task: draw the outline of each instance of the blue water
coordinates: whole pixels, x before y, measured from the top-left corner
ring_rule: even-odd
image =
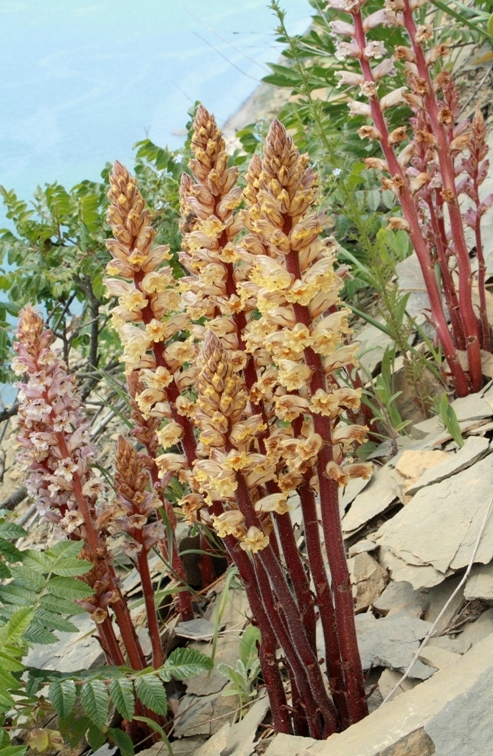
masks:
[[[69,187],[84,179],[97,179],[106,162],[117,159],[132,166],[132,144],[147,136],[159,145],[175,148],[182,144],[187,111],[196,100],[201,100],[222,124],[238,109],[268,71],[265,61],[276,62],[279,52],[274,33],[276,21],[265,0],[182,0],[55,0],[0,0],[0,184],[15,189],[22,198],[29,199],[36,186],[56,180]],[[296,34],[308,28],[311,9],[307,0],[283,0],[289,31]]]

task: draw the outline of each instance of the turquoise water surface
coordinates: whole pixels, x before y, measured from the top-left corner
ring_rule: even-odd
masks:
[[[265,61],[275,62],[279,54],[274,32],[276,21],[265,0],[109,0],[0,0],[0,184],[16,190],[21,197],[28,200],[37,185],[56,180],[69,187],[84,179],[97,179],[105,163],[117,159],[132,165],[132,144],[147,136],[159,145],[177,148],[182,142],[188,107],[200,99],[222,124],[237,110],[267,72]],[[290,32],[300,32],[308,27],[311,9],[307,0],[283,0]]]

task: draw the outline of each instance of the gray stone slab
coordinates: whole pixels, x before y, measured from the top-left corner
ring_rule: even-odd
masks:
[[[375,469],[371,480],[364,490],[354,499],[350,509],[342,521],[343,533],[352,533],[364,526],[369,520],[381,513],[399,496],[399,486],[395,470],[391,467],[386,465],[379,469]]]
[[[255,702],[241,721],[231,726],[228,734],[227,747],[227,753],[236,756],[249,756],[253,753],[255,746],[255,739],[259,724],[263,721],[269,709],[269,704],[267,696],[264,696]]]
[[[401,612],[412,617],[421,618],[429,603],[428,594],[415,590],[409,582],[405,581],[391,581],[377,600],[374,602],[373,607],[380,613],[384,615],[390,615]]]
[[[493,416],[493,410],[491,406],[479,393],[471,394],[466,397],[458,398],[451,403],[451,406],[455,412],[459,422],[489,418]]]
[[[370,552],[376,551],[379,547],[375,542],[370,539],[363,539],[349,547],[348,552],[348,556],[351,557],[355,556],[358,554],[365,552],[369,553]]]
[[[468,469],[441,482],[420,490],[407,505],[383,525],[372,537],[408,567],[399,571],[399,576],[392,574],[392,578],[407,580],[416,588],[433,585],[444,579],[450,571],[463,568],[468,564],[490,499],[493,495],[493,470],[491,458],[487,457]],[[488,563],[493,560],[493,516],[489,517],[476,556],[476,563]],[[430,567],[438,574],[430,581],[430,575],[420,574],[420,569]]]
[[[325,741],[315,741],[308,738],[295,738],[279,734],[266,751],[265,756],[430,756],[435,751],[430,737],[424,730],[428,722],[438,714],[447,704],[470,690],[486,669],[493,666],[493,636],[475,645],[467,654],[437,672],[428,680],[397,697],[342,733],[332,735]],[[476,756],[475,750],[454,752],[454,756]]]
[[[480,676],[467,692],[451,701],[425,725],[425,731],[431,738],[435,746],[435,756],[456,756],[470,754],[476,756],[491,756],[493,736],[493,666],[489,666]]]
[[[471,571],[464,590],[464,597],[468,600],[480,599],[489,602],[493,602],[493,563],[486,565],[475,565]]]
[[[464,446],[455,453],[450,454],[448,459],[425,472],[414,485],[410,486],[406,491],[407,496],[412,496],[422,488],[441,481],[466,469],[472,465],[488,453],[490,446],[489,440],[484,437],[473,436],[466,439]]]
[[[379,619],[375,618],[372,613],[356,615],[356,627],[363,668],[368,669],[372,666],[381,666],[400,671],[405,671],[418,648],[420,642],[431,628],[431,624],[401,613]],[[433,673],[430,668],[418,661],[414,666],[410,676],[419,679],[426,679]]]
[[[187,693],[199,696],[204,696],[221,691],[228,683],[228,679],[217,670],[217,664],[223,663],[235,666],[236,662],[239,658],[239,644],[240,642],[239,635],[234,634],[221,637],[218,639],[214,661],[214,668],[209,672],[203,672],[187,681]],[[204,653],[208,653],[207,647],[200,643],[193,643],[188,647],[197,649]]]
[[[24,661],[25,665],[45,669],[49,669],[66,673],[84,669],[89,669],[103,662],[105,657],[100,645],[96,637],[96,627],[88,613],[71,618],[75,625],[80,629],[78,633],[73,633],[54,631],[60,640],[57,644],[43,645],[37,645],[28,651]]]

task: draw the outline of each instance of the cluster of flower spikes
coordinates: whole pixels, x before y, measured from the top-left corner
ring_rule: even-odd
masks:
[[[93,563],[93,569],[82,578],[95,589],[94,595],[81,603],[98,625],[106,622],[108,615],[108,606],[119,600],[118,592],[110,556],[98,533],[99,522],[107,516],[105,506],[99,507],[97,501],[104,487],[102,479],[95,475],[96,450],[91,443],[90,427],[83,415],[81,400],[76,396],[74,376],[69,374],[58,352],[52,348],[53,336],[50,330],[44,328],[43,320],[32,307],[26,306],[20,313],[14,348],[17,355],[12,364],[15,373],[26,377],[26,381],[15,384],[19,391],[19,433],[17,440],[21,448],[17,461],[29,472],[25,485],[43,517],[54,524],[59,537],[85,541],[83,556]]]
[[[334,240],[319,241],[321,227],[318,216],[305,214],[316,198],[316,178],[305,155],[301,157],[280,123],[274,122],[267,141],[263,163],[255,155],[247,173],[247,187],[243,195],[249,210],[239,212],[239,220],[250,232],[234,245],[224,229],[215,236],[209,229],[221,227],[212,203],[201,209],[200,200],[214,164],[209,158],[204,166],[197,158],[192,165],[200,179],[194,186],[188,176],[182,182],[182,212],[185,219],[184,254],[180,257],[192,275],[185,279],[187,305],[191,316],[209,315],[207,328],[220,338],[226,355],[220,365],[235,373],[243,369],[243,378],[231,375],[228,382],[242,381],[243,415],[238,430],[231,431],[231,419],[209,401],[213,395],[219,403],[218,386],[224,387],[223,377],[209,375],[212,368],[204,367],[198,384],[203,390],[191,415],[200,429],[198,452],[207,459],[195,462],[193,479],[210,507],[214,501],[228,502],[228,509],[213,518],[219,535],[237,535],[244,548],[258,550],[270,528],[263,527],[264,538],[255,530],[256,540],[245,540],[245,523],[234,503],[238,471],[245,473],[256,509],[284,514],[287,510],[286,499],[315,459],[322,442],[308,418],[299,428],[300,438],[284,423],[317,411],[335,420],[346,410],[358,408],[360,391],[342,387],[330,376],[311,395],[312,368],[306,364],[304,350],[312,345],[325,359],[327,373],[332,375],[338,368],[355,363],[355,347],[340,346],[347,332],[347,311],[338,309],[341,279],[334,270]],[[209,155],[223,155],[224,143],[212,116],[200,107],[194,127],[194,141],[209,144]],[[353,441],[361,441],[366,430],[361,426],[342,426],[333,432],[338,461]],[[350,465],[342,468],[332,459],[328,472],[342,484],[352,475],[369,474],[368,466]],[[289,254],[297,255],[300,277],[290,273],[285,266]],[[222,185],[230,188],[232,180],[226,170]],[[198,338],[203,337],[204,325],[192,329]],[[203,219],[190,227],[191,212]],[[241,225],[238,221],[227,224],[235,231]],[[256,307],[261,313],[260,319],[251,316]],[[230,207],[239,202],[236,193]],[[206,223],[209,235],[203,232]]]
[[[349,14],[351,21],[335,20],[331,24],[333,34],[350,40],[338,42],[336,55],[339,60],[356,59],[362,72],[340,71],[341,83],[357,88],[368,101],[353,100],[349,103],[350,113],[371,118],[374,125],[364,125],[359,130],[360,138],[379,141],[385,158],[366,158],[366,165],[383,173],[382,186],[393,191],[399,199],[405,217],[391,217],[388,228],[407,230],[420,261],[438,334],[460,395],[467,395],[469,388],[455,349],[468,349],[469,381],[473,391],[482,386],[480,347],[491,349],[484,288],[485,268],[479,221],[493,201],[493,195],[480,202],[478,188],[486,176],[487,164],[477,167],[486,154],[481,114],[477,113],[470,132],[468,120],[459,120],[458,95],[449,71],[442,70],[434,78],[431,69],[434,63],[448,54],[448,46],[444,44],[433,45],[434,30],[428,23],[417,24],[412,14],[429,0],[386,0],[382,9],[365,16],[361,12],[366,0],[329,0],[328,7]],[[463,224],[475,228],[479,269],[479,320],[478,324],[470,293],[471,268]],[[406,28],[410,45],[396,45],[393,57],[388,56],[383,43],[368,40],[367,33],[380,25]],[[389,131],[386,109],[400,103],[407,104],[414,113],[410,121],[412,133],[408,136],[405,125]],[[395,75],[395,61],[402,61],[408,86],[400,87],[381,97],[378,91],[383,78]],[[451,319],[453,339],[449,333],[441,302],[441,296],[431,268],[436,259],[441,269],[443,294]],[[462,192],[469,194],[476,206],[471,212],[462,214],[458,199]],[[372,67],[373,59],[381,59],[381,63]]]

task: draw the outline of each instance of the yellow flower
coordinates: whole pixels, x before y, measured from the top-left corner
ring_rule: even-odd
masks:
[[[275,292],[286,289],[292,286],[294,282],[294,276],[287,271],[284,267],[265,255],[257,258],[255,262],[255,266],[249,276],[250,280],[264,288],[269,292]]]
[[[168,325],[166,322],[161,322],[153,318],[146,326],[146,332],[151,340],[156,343],[162,341],[167,337]]]
[[[351,344],[338,349],[324,359],[324,369],[326,373],[330,373],[343,367],[350,365],[356,366],[359,363],[356,356],[359,346],[358,344]]]
[[[156,431],[160,446],[164,449],[167,449],[177,444],[182,436],[183,434],[183,428],[176,422],[170,422],[160,430]]]
[[[173,377],[169,370],[163,366],[159,366],[154,370],[141,370],[140,379],[146,387],[156,389],[165,389],[170,384],[173,379]]]
[[[234,509],[223,512],[218,516],[212,515],[214,527],[219,537],[223,538],[228,535],[233,535],[238,538],[243,537],[246,533],[246,529],[244,526],[244,515],[238,510],[232,510]]]
[[[172,271],[170,267],[166,267],[156,271],[154,270],[146,273],[141,283],[142,290],[148,294],[160,293],[165,291],[169,285],[174,282]]]
[[[269,543],[269,538],[260,530],[256,526],[251,526],[245,535],[240,540],[240,546],[243,550],[255,553],[267,547]]]
[[[348,314],[348,310],[339,310],[325,318],[317,324],[312,333],[313,339],[312,346],[314,350],[325,357],[335,351],[338,345],[342,341],[343,335],[350,332],[347,319]]]
[[[329,394],[322,389],[318,389],[311,398],[310,408],[313,413],[320,414],[324,416],[333,417],[337,415],[339,408],[339,404],[334,393]]]
[[[176,472],[187,466],[187,460],[184,454],[165,453],[157,457],[155,460],[161,475],[164,475],[168,472]]]
[[[290,508],[287,503],[287,497],[285,493],[275,493],[263,497],[256,502],[254,507],[256,512],[275,512],[280,515],[284,514],[290,511]]]
[[[147,306],[148,300],[142,292],[136,289],[135,290],[122,294],[119,298],[119,305],[131,312],[139,312]]]
[[[275,396],[275,415],[281,420],[291,422],[304,413],[308,412],[309,408],[309,403],[307,399],[294,395]]]
[[[289,360],[282,359],[278,361],[279,369],[279,375],[278,379],[280,384],[285,387],[288,391],[294,391],[300,389],[309,383],[311,378],[312,372],[309,366]]]

